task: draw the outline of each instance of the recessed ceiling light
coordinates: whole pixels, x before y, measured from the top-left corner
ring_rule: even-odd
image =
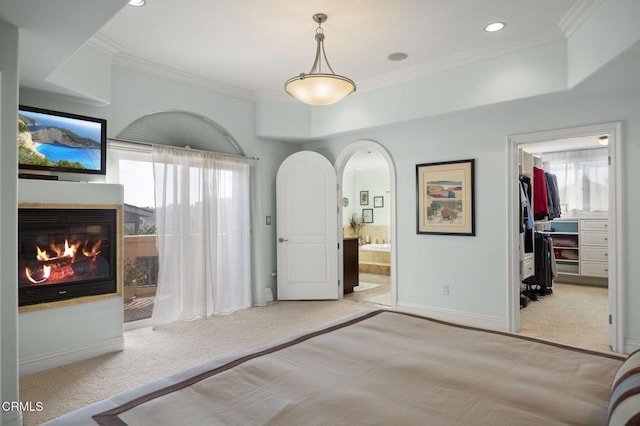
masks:
[[[487,25],[484,29],[488,32],[496,32],[502,30],[506,25],[505,23],[501,22],[495,22]]]
[[[392,61],[401,61],[407,59],[408,55],[408,54],[401,52],[396,52],[391,54],[387,56],[387,58]]]
[[[129,0],[128,5],[138,7],[144,6],[146,2],[145,0]]]

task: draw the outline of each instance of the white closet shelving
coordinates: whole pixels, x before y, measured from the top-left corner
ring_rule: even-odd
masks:
[[[545,232],[551,236],[557,265],[558,274],[591,277],[601,277],[606,278],[608,274],[608,222],[606,218],[562,218],[551,221],[551,229]]]

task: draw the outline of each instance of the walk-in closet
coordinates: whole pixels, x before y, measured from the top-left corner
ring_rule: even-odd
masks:
[[[609,197],[608,190],[609,156],[606,135],[594,135],[588,137],[554,141],[521,146],[518,151],[520,232],[520,320],[522,333],[566,343],[580,344],[569,339],[581,339],[593,348],[608,350],[608,244],[609,238],[608,207]]]

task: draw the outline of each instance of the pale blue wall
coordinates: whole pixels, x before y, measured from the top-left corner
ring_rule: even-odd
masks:
[[[590,75],[596,70],[602,67],[635,44],[640,38],[640,26],[638,22],[640,15],[640,2],[636,0],[608,0],[601,3],[585,22],[572,34],[568,41],[568,55],[569,73],[568,77],[569,87],[575,86]]]
[[[85,98],[93,102],[97,105],[106,105],[110,103],[111,99],[111,57],[85,44],[73,56],[66,61],[47,78],[52,82],[68,89],[73,95]]]
[[[374,222],[371,224],[378,226],[388,226],[390,222],[389,193],[390,189],[390,180],[388,174],[383,173],[379,175],[356,175],[355,184],[354,212],[362,215],[362,209],[372,209]],[[369,191],[369,205],[360,205],[359,200],[359,195],[360,191]],[[374,197],[382,195],[384,202],[382,208],[374,208]]]
[[[342,188],[343,198],[346,198],[348,201],[348,205],[343,207],[343,226],[349,226],[351,218],[354,213],[358,212],[359,206],[359,196],[356,190],[356,176],[353,174],[348,174],[343,175]]]
[[[0,191],[2,195],[0,199],[0,330],[1,334],[0,347],[0,368],[2,380],[0,384],[0,401],[17,401],[19,397],[18,386],[17,311],[17,211],[16,207],[17,201],[17,131],[17,118],[18,80],[18,53],[19,33],[18,28],[0,21]],[[22,415],[18,412],[0,410],[0,424],[20,424]]]
[[[623,122],[623,184],[627,190],[623,199],[626,235],[640,235],[640,224],[632,219],[640,206],[640,193],[631,190],[632,182],[640,182],[640,170],[636,165],[640,152],[640,89],[616,93],[584,95],[567,92],[472,109],[433,118],[427,118],[385,128],[358,132],[326,141],[307,144],[304,148],[320,151],[332,162],[349,143],[365,139],[376,141],[386,148],[392,157],[397,171],[397,213],[398,303],[464,314],[507,325],[507,262],[509,257],[507,253],[507,135],[585,125],[619,120]],[[415,229],[415,167],[418,163],[476,158],[476,237],[417,235]],[[640,264],[632,260],[640,251],[640,240],[628,237],[625,248],[628,259],[621,284],[627,295],[626,339],[640,345],[640,313],[634,301],[640,300],[640,287],[633,278],[640,273]],[[450,295],[442,295],[442,285],[449,285]]]

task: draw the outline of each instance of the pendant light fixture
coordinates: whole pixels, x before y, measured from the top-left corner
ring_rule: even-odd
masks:
[[[327,15],[323,13],[313,14],[313,20],[318,23],[315,36],[317,44],[316,55],[312,68],[307,74],[303,73],[291,78],[285,82],[285,91],[298,100],[309,105],[329,105],[339,101],[355,91],[356,87],[354,82],[349,78],[335,74],[328,61],[324,49],[324,31],[321,26],[327,19]],[[323,59],[329,72],[323,70]]]

